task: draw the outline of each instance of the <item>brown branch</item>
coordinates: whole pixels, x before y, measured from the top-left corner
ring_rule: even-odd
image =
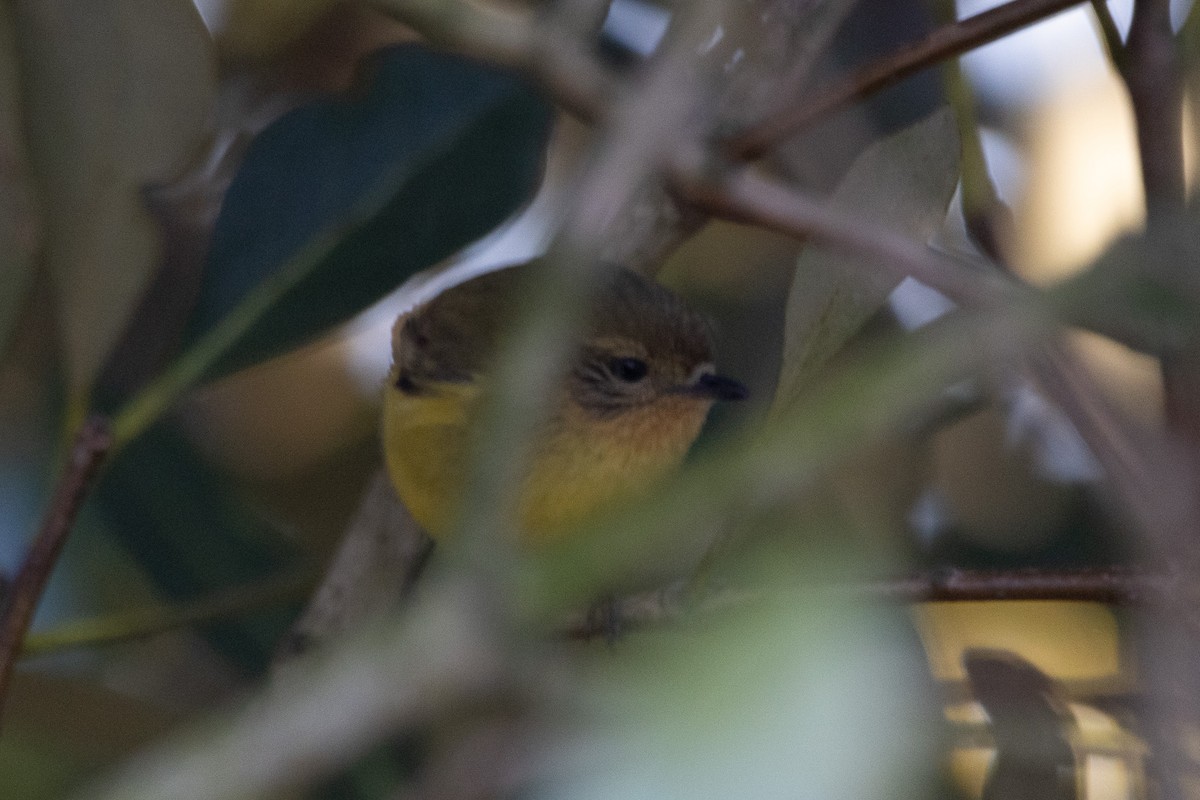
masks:
[[[1177,744],[1200,720],[1200,687],[1194,669],[1200,650],[1195,583],[1200,576],[1200,563],[1196,556],[1196,537],[1200,529],[1194,506],[1197,484],[1194,471],[1180,493],[1179,502],[1194,513],[1150,544],[1181,569],[1182,582],[1188,588],[1144,617],[1140,627],[1144,680],[1147,688],[1145,736],[1155,756],[1150,779],[1158,785],[1158,795],[1166,800],[1190,796],[1187,771],[1195,760]],[[1115,62],[1127,87],[1134,115],[1149,226],[1173,217],[1184,205],[1186,189],[1183,156],[1183,79],[1170,19],[1170,0],[1136,0],[1127,41]],[[1193,347],[1162,358],[1164,408],[1169,429],[1188,445],[1193,468],[1200,449],[1200,351]],[[1167,266],[1177,272],[1196,268],[1186,261]]]
[[[809,97],[788,104],[778,113],[728,140],[725,151],[736,159],[755,159],[788,137],[856,101],[896,83],[916,72],[995,40],[1082,2],[1084,0],[1014,0],[1008,3],[964,20],[938,28],[923,39],[855,70],[845,79]]]
[[[1148,214],[1151,221],[1182,207],[1185,196],[1182,119],[1182,80],[1170,18],[1170,0],[1136,0],[1124,55],[1117,61],[1133,106]]]
[[[0,620],[0,714],[14,666],[40,597],[95,476],[111,445],[111,439],[106,418],[94,417],[85,422],[75,437],[68,459],[51,496],[45,516],[37,532],[30,549],[11,586]]]
[[[1172,575],[1119,566],[1067,569],[1047,569],[1037,568],[985,570],[950,568],[904,577],[873,580],[828,587],[833,592],[868,600],[903,603],[1037,600],[1087,602],[1115,605],[1136,605],[1152,603],[1173,591],[1178,582]],[[568,639],[585,640],[656,626],[676,624],[690,615],[702,615],[745,606],[761,599],[763,594],[749,591],[721,590],[693,602],[687,599],[683,582],[654,591],[618,598],[571,619],[562,631]]]
[[[865,583],[859,589],[869,597],[907,603],[1022,600],[1075,601],[1122,605],[1146,603],[1170,591],[1175,582],[1169,576],[1123,567],[1108,567],[1069,569],[1046,569],[1036,568],[993,570],[948,569],[910,577]]]
[[[876,268],[892,271],[900,277],[912,276],[963,305],[977,307],[992,307],[1016,300],[1023,292],[1018,284],[993,270],[971,269],[959,260],[940,253],[919,242],[874,223],[829,207],[827,203],[745,167],[716,168],[706,165],[701,152],[682,147],[675,152],[669,171],[675,189],[682,197],[708,213],[720,218],[753,224],[790,235],[840,247],[871,259]]]
[[[1127,43],[1117,63],[1129,94],[1134,113],[1148,220],[1152,224],[1162,217],[1171,215],[1183,206],[1185,194],[1182,117],[1183,99],[1183,81],[1170,21],[1170,0],[1140,0],[1135,5]],[[1200,353],[1189,351],[1167,355],[1162,362],[1165,410],[1169,427],[1195,449],[1200,450]],[[1191,264],[1184,262],[1173,265],[1175,270],[1193,269]]]
[[[1123,57],[1124,47],[1119,29],[1112,15],[1108,5],[1108,0],[1091,0],[1091,4],[1099,26],[1103,43],[1110,58],[1115,65]]]

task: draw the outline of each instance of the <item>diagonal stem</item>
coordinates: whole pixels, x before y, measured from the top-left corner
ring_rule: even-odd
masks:
[[[1013,0],[996,8],[969,18],[938,28],[923,39],[862,67],[843,80],[830,86],[801,102],[782,103],[780,111],[732,138],[725,144],[730,156],[741,159],[755,159],[785,139],[858,100],[894,84],[921,70],[995,40],[1082,2],[1082,0]]]
[[[46,512],[28,553],[13,582],[0,619],[0,714],[11,678],[14,666],[37,605],[85,498],[112,442],[106,418],[93,417],[86,421],[76,436],[67,463],[58,480]]]

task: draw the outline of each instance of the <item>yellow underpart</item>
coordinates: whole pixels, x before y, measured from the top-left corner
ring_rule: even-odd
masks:
[[[678,465],[702,425],[710,403],[696,398],[675,395],[601,419],[568,402],[543,436],[536,442],[529,471],[523,483],[519,503],[519,522],[524,543],[535,544],[553,539],[587,516],[611,503],[627,501],[632,494],[642,491]],[[481,397],[478,388],[471,384],[439,384],[412,396],[391,388],[386,392],[383,431],[386,462],[399,495],[415,518],[435,539],[443,536],[453,524],[461,498],[470,442],[470,425]]]

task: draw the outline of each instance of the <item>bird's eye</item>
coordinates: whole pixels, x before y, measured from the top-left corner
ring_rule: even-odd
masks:
[[[647,375],[648,367],[645,361],[636,358],[626,357],[612,359],[609,363],[609,369],[614,376],[622,381],[632,383],[640,381]]]

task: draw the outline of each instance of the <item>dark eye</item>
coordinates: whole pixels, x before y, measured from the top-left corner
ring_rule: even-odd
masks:
[[[615,358],[610,361],[608,365],[610,372],[621,381],[633,383],[641,380],[647,375],[648,369],[646,362],[636,358]]]

